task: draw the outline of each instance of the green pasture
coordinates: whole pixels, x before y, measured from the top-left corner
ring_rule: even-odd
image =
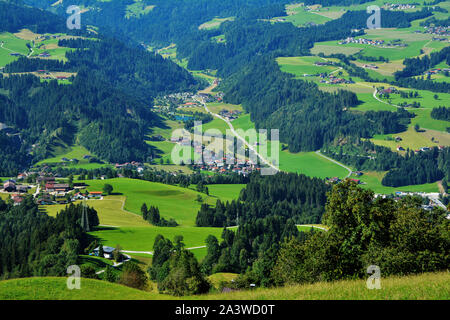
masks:
[[[220,18],[216,17],[209,21],[202,24],[198,27],[198,29],[203,30],[209,30],[218,29],[223,22],[228,21],[234,21],[235,18],[233,17]]]
[[[82,163],[84,159],[84,162],[89,162],[83,158],[84,155],[88,155],[93,156],[86,148],[80,145],[74,145],[66,148],[62,148],[58,150],[55,150],[57,154],[56,156],[42,160],[36,164],[38,165],[55,163],[59,163],[62,162],[61,158],[73,159],[77,159]]]
[[[2,32],[4,33],[0,33],[0,45],[3,41],[3,47],[0,47],[0,67],[4,67],[6,65],[18,59],[18,57],[9,55],[14,52],[20,53],[24,55],[29,55],[29,50],[26,45],[29,41],[18,38],[11,33],[7,32]]]
[[[449,290],[450,274],[446,271],[405,276],[385,277],[381,279],[382,290],[367,290],[366,279],[354,280],[346,280],[331,282],[321,282],[317,283],[274,288],[258,288],[254,290],[244,290],[227,293],[218,293],[196,296],[186,296],[181,299],[199,300],[329,300],[446,300],[450,299]],[[0,281],[0,300],[7,300],[139,300],[174,300],[179,298],[173,296],[160,294],[154,290],[148,291],[143,291],[121,285],[99,280],[81,278],[82,290],[67,290],[67,277],[35,277]],[[236,275],[227,273],[221,273],[210,276],[210,281],[216,286],[222,281],[230,281]]]
[[[276,22],[280,19],[284,19],[286,22],[290,22],[296,26],[302,26],[309,23],[319,24],[323,24],[327,22],[332,20],[333,19],[318,14],[306,11],[302,8],[298,8],[298,9],[295,14],[283,17],[278,17],[271,20],[272,22]]]
[[[213,185],[208,185],[208,188],[210,196],[215,197],[223,201],[230,201],[238,199],[239,195],[241,191],[247,185],[241,184],[211,184]]]
[[[107,196],[102,200],[89,200],[85,201],[86,205],[94,208],[97,212],[99,219],[101,225],[116,226],[128,227],[141,226],[152,226],[139,215],[122,209],[125,201],[126,200],[124,196]],[[64,209],[67,205],[46,205],[44,206],[40,206],[40,210],[41,210],[51,216],[56,216],[57,213]],[[80,203],[78,200],[75,204]]]
[[[149,252],[153,250],[154,241],[157,235],[162,235],[172,241],[176,235],[182,235],[184,239],[185,248],[204,246],[206,238],[210,235],[214,235],[220,240],[223,229],[221,228],[209,228],[187,227],[158,227],[151,226],[147,227],[123,227],[119,228],[105,227],[100,227],[98,230],[88,233],[95,237],[105,245],[114,247],[119,243],[123,250],[138,251],[144,251]]]
[[[381,181],[386,172],[365,172],[363,176],[357,178],[361,180],[361,181],[367,183],[362,185],[360,187],[371,189],[376,193],[383,194],[393,194],[398,191],[411,192],[439,192],[438,188],[437,183],[433,183],[417,185],[406,186],[400,187],[394,187],[382,186]]]
[[[215,204],[215,200],[202,193],[180,187],[134,179],[120,178],[105,180],[85,180],[84,182],[89,185],[87,189],[90,191],[102,191],[104,184],[108,183],[112,185],[114,189],[113,193],[116,195],[122,195],[126,197],[124,209],[140,215],[140,208],[144,202],[149,206],[153,205],[159,208],[161,216],[167,219],[172,218],[176,220],[180,225],[187,226],[194,226],[197,213],[200,209],[201,203],[196,201],[198,195],[202,196],[204,200],[211,204]]]
[[[153,5],[146,5],[143,1],[135,0],[134,4],[127,5],[125,11],[125,17],[128,19],[133,18],[138,18],[143,15],[147,14],[152,11],[155,6]]]
[[[348,171],[334,163],[318,155],[314,152],[307,152],[291,153],[286,150],[280,152],[280,169],[284,171],[295,172],[304,174],[308,176],[321,178],[332,177],[338,177],[343,178],[348,175]]]
[[[313,64],[316,62],[324,62],[326,61],[318,57],[311,57],[305,56],[303,57],[281,57],[276,59],[280,67],[281,71],[293,74],[299,77],[303,77],[304,74],[309,74],[328,73],[336,70],[338,67],[330,66],[317,66]]]

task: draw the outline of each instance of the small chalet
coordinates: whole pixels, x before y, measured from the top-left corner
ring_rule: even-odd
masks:
[[[103,253],[104,251],[103,257],[108,259],[112,259],[114,254],[115,248],[107,246],[103,246]],[[100,251],[100,247],[98,247],[94,249],[93,252],[95,256],[99,256]]]
[[[52,183],[48,183],[45,185],[46,191],[51,192],[66,192],[70,190],[70,188],[69,184],[60,184]]]
[[[9,192],[15,192],[16,190],[16,186],[14,182],[10,180],[9,180],[5,182],[3,186],[4,191]]]
[[[91,198],[100,198],[103,194],[102,192],[94,191],[91,192],[90,191],[88,197]]]

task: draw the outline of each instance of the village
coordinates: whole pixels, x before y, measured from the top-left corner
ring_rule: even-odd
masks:
[[[14,179],[9,179],[5,181],[0,181],[0,193],[8,194],[15,205],[20,205],[27,195],[32,195],[36,203],[40,205],[44,205],[67,204],[74,201],[83,200],[87,200],[102,199],[103,195],[103,191],[86,191],[88,185],[82,182],[73,182],[71,178],[67,179],[62,177],[58,174],[48,172],[49,167],[45,166],[38,171],[32,169],[21,173]],[[141,177],[144,170],[144,165],[139,162],[134,161],[121,164],[115,163],[114,168],[119,170],[124,169],[136,170]],[[104,175],[93,176],[92,179],[104,180],[109,178]],[[124,174],[118,173],[117,178],[124,178]]]
[[[399,39],[390,41],[391,42],[384,42],[386,41],[380,39],[374,40],[363,38],[359,38],[349,37],[337,43],[341,45],[353,43],[354,44],[363,44],[381,47],[383,48],[402,47],[407,47],[408,45],[404,43],[402,43]]]
[[[426,33],[436,35],[443,36],[447,37],[450,36],[450,27],[448,26],[424,26],[425,30],[421,33]],[[443,41],[447,41],[448,43],[449,39],[447,38],[433,38],[433,40]],[[417,32],[420,33],[420,32],[421,31]]]
[[[429,70],[428,70],[423,73],[423,75],[427,75],[425,76],[431,75],[429,76],[441,73],[445,73],[443,74],[448,75],[450,71],[450,68],[434,68]]]
[[[73,201],[82,200],[102,199],[103,192],[99,191],[87,191],[85,190],[87,186],[85,183],[79,183],[67,182],[66,179],[57,179],[53,176],[49,175],[43,176],[38,176],[34,182],[25,182],[24,179],[28,174],[22,173],[18,175],[17,180],[13,179],[9,179],[0,185],[0,192],[8,194],[13,202],[14,205],[20,205],[26,196],[32,194],[36,203],[41,205],[67,204]]]
[[[414,9],[416,8],[416,4],[410,4],[392,3],[386,3],[383,7],[384,9],[392,11],[399,10],[403,10]]]

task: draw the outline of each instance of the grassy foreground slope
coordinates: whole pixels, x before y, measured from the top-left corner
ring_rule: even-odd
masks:
[[[345,300],[349,299],[364,300],[438,300],[450,300],[450,272],[441,272],[439,273],[429,273],[413,276],[381,278],[381,290],[371,290],[367,289],[365,280],[351,280],[328,283],[319,283],[308,285],[299,285],[288,287],[272,289],[258,289],[251,291],[241,291],[222,294],[213,294],[198,296],[183,297],[183,299],[231,300],[263,300],[267,299],[274,300],[315,300],[319,299],[326,300],[330,299]],[[19,300],[114,300],[122,299],[143,300],[174,299],[174,297],[153,292],[146,292],[99,280],[81,279],[81,290],[68,290],[66,286],[66,278],[45,277],[47,278],[29,278],[0,281],[0,300],[14,299]]]
[[[131,300],[166,299],[171,297],[162,295],[155,293],[151,293],[104,281],[89,279],[81,279],[81,286],[80,290],[71,290],[67,289],[67,278],[49,277],[41,278],[26,278],[9,280],[0,282],[0,300],[104,300]]]

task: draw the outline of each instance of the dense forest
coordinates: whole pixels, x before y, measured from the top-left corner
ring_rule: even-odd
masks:
[[[29,145],[33,144],[37,145],[33,151],[35,161],[48,157],[55,139],[70,145],[74,142],[78,128],[80,128],[78,139],[89,150],[103,159],[110,161],[119,162],[133,160],[145,160],[152,152],[149,146],[143,141],[149,126],[156,121],[155,116],[149,111],[147,105],[115,89],[101,81],[93,74],[86,71],[80,71],[71,85],[58,84],[55,79],[49,82],[40,82],[38,78],[31,75],[22,76],[0,77],[0,88],[8,91],[8,104],[0,104],[0,121],[19,130],[22,137]]]
[[[218,75],[224,77],[238,71],[256,58],[262,55],[269,56],[290,56],[307,55],[311,47],[318,41],[338,40],[350,36],[362,35],[364,31],[352,32],[352,29],[363,29],[366,25],[367,13],[362,11],[348,11],[341,18],[330,21],[322,25],[299,28],[289,23],[273,23],[262,21],[258,19],[249,19],[243,17],[232,22],[224,22],[218,30],[206,31],[199,30],[177,42],[177,57],[189,59],[188,68],[192,70],[218,69]],[[430,11],[424,10],[412,13],[407,13],[399,11],[383,11],[382,27],[409,27],[410,21],[431,15]],[[211,40],[212,36],[223,35],[226,43],[218,43]],[[267,8],[268,14],[272,11]]]
[[[30,164],[30,160],[34,162],[44,159],[51,155],[55,145],[79,143],[102,159],[112,162],[141,161],[148,161],[154,157],[154,150],[144,142],[149,129],[159,123],[159,118],[150,111],[153,98],[160,94],[197,89],[200,85],[188,72],[170,61],[140,48],[127,47],[119,41],[99,36],[98,40],[61,40],[59,45],[76,49],[66,53],[67,62],[38,59],[28,59],[23,57],[5,67],[5,72],[29,72],[39,70],[64,71],[76,73],[69,85],[60,85],[56,81],[42,82],[36,77],[29,75],[4,77],[0,75],[0,122],[14,129],[17,137],[0,136],[5,142],[5,148],[0,149],[0,161],[3,175],[15,175]],[[47,20],[64,21],[63,19],[42,10],[32,9],[30,16],[41,14],[41,20]],[[18,13],[15,17],[1,22],[16,21],[22,13]],[[54,29],[46,29],[43,23],[41,32],[49,32]],[[15,163],[10,163],[12,159],[16,159]]]
[[[224,203],[218,200],[215,207],[212,207],[207,204],[202,204],[201,208],[197,216],[196,222],[197,226],[204,227],[210,226],[219,227],[228,227],[238,225],[252,221],[252,219],[264,218],[268,216],[275,216],[285,220],[290,219],[298,224],[303,223],[319,223],[322,216],[326,199],[326,192],[330,189],[322,180],[292,173],[279,173],[272,176],[251,175],[250,180],[242,191],[239,198],[230,202]]]
[[[248,0],[244,2],[240,0],[229,0],[225,2],[221,0],[144,0],[142,5],[147,6],[151,5],[155,7],[146,14],[139,17],[125,17],[127,5],[134,4],[133,0],[100,1],[94,0],[65,0],[63,6],[53,6],[46,0],[24,0],[25,2],[34,6],[47,9],[63,16],[67,16],[65,9],[70,5],[75,5],[96,8],[83,14],[83,19],[88,24],[101,27],[101,33],[114,33],[117,37],[132,39],[134,43],[146,42],[161,46],[166,46],[183,38],[189,34],[196,31],[200,25],[216,17],[225,17],[246,15],[252,13],[254,18],[260,7],[269,7],[272,14],[283,14],[284,4],[290,3],[290,0]],[[261,13],[256,15],[261,18]]]
[[[0,199],[0,279],[37,276],[64,276],[68,266],[76,264],[78,257],[89,244],[90,240],[82,227],[83,215],[83,205],[70,205],[63,210],[54,218],[42,213],[34,202],[32,197],[28,197],[18,206],[14,206],[11,201],[6,203]],[[93,208],[85,207],[89,227],[93,227],[99,224],[97,213]]]
[[[18,32],[20,29],[27,28],[36,33],[41,33],[48,32],[50,33],[65,32],[69,31],[66,26],[65,20],[64,20],[57,16],[46,11],[34,8],[26,7],[2,1],[0,1],[0,32],[6,31],[9,32]]]
[[[449,147],[441,151],[436,147],[428,151],[415,153],[412,151],[406,154],[405,158],[400,162],[398,167],[392,169],[382,178],[382,184],[386,186],[399,187],[399,186],[412,185],[435,182],[444,178],[446,171],[450,162],[450,156]],[[439,161],[443,161],[443,166],[438,165]]]

